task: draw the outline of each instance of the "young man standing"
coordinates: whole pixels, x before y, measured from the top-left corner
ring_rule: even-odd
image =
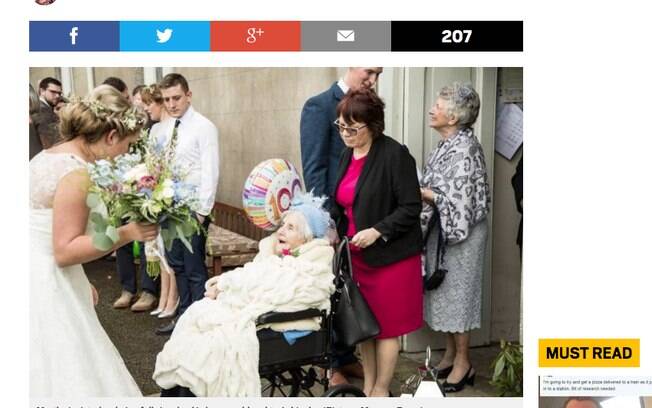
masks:
[[[197,219],[207,230],[210,215],[215,199],[218,184],[219,170],[218,132],[215,125],[191,106],[192,93],[185,78],[181,74],[172,73],[165,76],[159,85],[164,101],[165,106],[170,118],[155,125],[152,129],[152,135],[167,145],[170,141],[176,128],[176,147],[174,162],[187,171],[187,177],[185,181],[196,186],[199,200],[199,207],[196,213]],[[204,297],[204,285],[207,279],[207,270],[205,264],[205,256],[206,234],[200,233],[191,238],[192,253],[187,249],[179,239],[175,240],[171,250],[166,253],[168,263],[174,269],[180,299],[179,316],[194,302]],[[175,319],[156,330],[158,334],[170,334],[174,328]]]

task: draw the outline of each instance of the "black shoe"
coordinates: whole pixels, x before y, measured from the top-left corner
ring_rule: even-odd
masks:
[[[450,383],[446,381],[444,382],[443,387],[445,393],[452,393],[461,391],[465,386],[467,384],[473,387],[475,376],[475,371],[471,376],[471,372],[473,369],[472,365],[463,378],[457,383]]]
[[[159,327],[154,332],[158,335],[170,335],[173,331],[175,327],[176,323],[176,322],[175,318],[168,323]]]
[[[451,365],[447,367],[442,369],[439,369],[437,372],[436,378],[439,379],[443,379],[447,378],[450,373],[451,373],[453,369],[453,365]]]

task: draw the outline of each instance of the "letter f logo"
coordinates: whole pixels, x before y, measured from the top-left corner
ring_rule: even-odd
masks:
[[[76,38],[78,35],[78,28],[76,25],[74,28],[73,26],[69,34],[69,35],[71,38],[71,43],[72,45],[76,45]]]

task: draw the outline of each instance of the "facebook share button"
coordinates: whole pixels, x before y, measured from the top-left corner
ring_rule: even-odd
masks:
[[[29,21],[29,35],[30,51],[119,51],[119,22],[115,21]]]

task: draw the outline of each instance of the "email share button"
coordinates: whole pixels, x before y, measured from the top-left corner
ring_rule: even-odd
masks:
[[[355,40],[355,30],[337,30],[337,34],[336,32],[338,42],[354,42]]]
[[[391,23],[383,21],[302,21],[301,26],[301,51],[391,51]]]

